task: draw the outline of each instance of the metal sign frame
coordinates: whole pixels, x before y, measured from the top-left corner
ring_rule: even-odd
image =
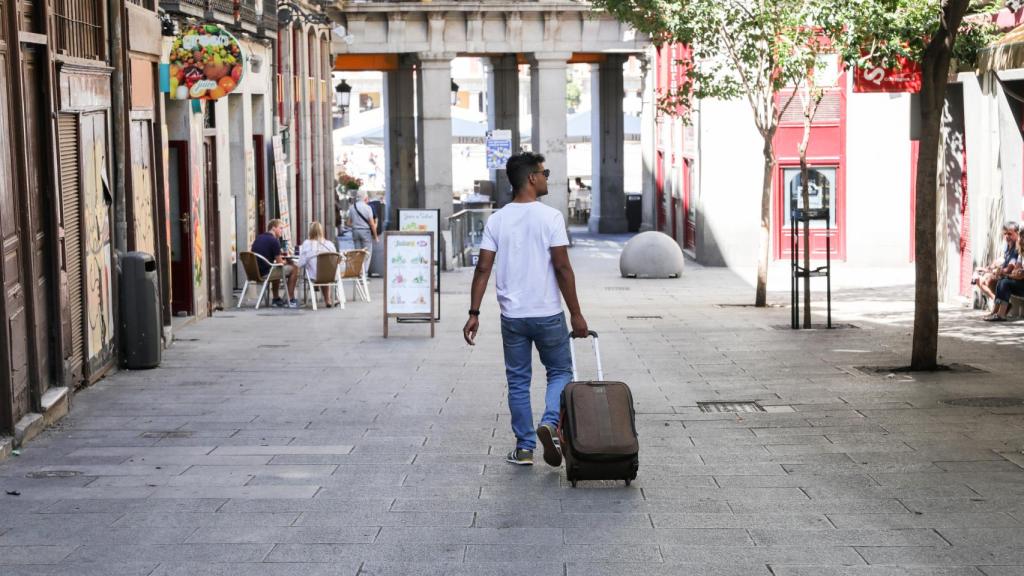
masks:
[[[388,238],[395,236],[414,238],[427,238],[430,244],[430,261],[427,269],[433,272],[435,264],[435,234],[428,232],[399,232],[387,231],[384,236],[384,266],[383,317],[383,337],[388,339],[389,331],[389,321],[391,317],[399,321],[403,319],[416,319],[422,322],[429,322],[431,338],[435,337],[436,331],[435,326],[436,322],[435,315],[437,310],[436,301],[432,296],[430,300],[430,311],[426,313],[413,314],[403,313],[390,313],[388,307],[389,303],[388,294],[388,288],[390,277],[388,268],[391,266],[388,250],[389,245]],[[430,273],[430,293],[433,297],[435,287],[435,275]]]

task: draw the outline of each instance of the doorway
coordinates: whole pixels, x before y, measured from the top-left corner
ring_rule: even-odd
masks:
[[[176,316],[189,316],[194,314],[194,301],[192,268],[193,256],[191,248],[193,244],[189,195],[188,144],[184,141],[170,141],[168,151],[169,211],[171,221],[171,292],[172,314]]]
[[[212,315],[214,311],[223,309],[223,297],[221,285],[220,266],[220,214],[218,198],[217,180],[216,137],[206,137],[204,141],[204,164],[205,168],[204,179],[206,213],[205,217],[207,226],[206,237],[208,292],[208,314]]]
[[[265,151],[265,143],[263,134],[255,134],[253,137],[256,203],[256,231],[257,235],[266,232],[267,214],[266,180]]]

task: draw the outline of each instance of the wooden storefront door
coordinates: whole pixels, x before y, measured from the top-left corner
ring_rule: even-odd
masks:
[[[26,209],[28,218],[28,254],[31,259],[30,301],[32,308],[34,356],[32,379],[35,384],[32,394],[38,400],[55,382],[56,331],[53,323],[58,322],[55,288],[59,283],[53,280],[53,256],[50,252],[50,214],[54,213],[48,193],[45,157],[49,157],[43,144],[45,122],[49,122],[43,83],[47,77],[44,59],[35,47],[24,45],[22,52],[22,106],[25,128],[25,152],[29,160],[25,164],[27,171]]]
[[[15,423],[31,409],[29,391],[29,328],[27,320],[25,280],[22,274],[22,264],[24,256],[21,229],[18,224],[19,204],[14,171],[14,153],[9,135],[12,134],[10,99],[10,84],[8,76],[9,54],[4,38],[4,20],[0,25],[0,136],[0,187],[0,284],[0,323],[0,338],[3,342],[0,363],[0,432],[11,433]],[[0,1],[0,17],[6,8]]]

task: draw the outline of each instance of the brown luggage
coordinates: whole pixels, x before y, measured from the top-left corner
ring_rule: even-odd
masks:
[[[561,395],[561,417],[559,425],[559,435],[568,479],[574,488],[579,480],[624,480],[628,486],[637,475],[639,447],[635,424],[635,415],[631,391],[625,383],[604,381],[597,334],[591,330],[597,362],[598,379],[593,381],[578,381],[574,350],[572,356],[574,381],[567,385]]]

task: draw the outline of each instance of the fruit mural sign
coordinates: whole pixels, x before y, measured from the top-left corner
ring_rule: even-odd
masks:
[[[240,44],[231,34],[218,25],[208,24],[198,24],[185,27],[173,41],[169,57],[170,85],[170,98],[174,100],[198,99],[203,100],[216,100],[232,92],[242,80],[244,72],[244,58]]]

